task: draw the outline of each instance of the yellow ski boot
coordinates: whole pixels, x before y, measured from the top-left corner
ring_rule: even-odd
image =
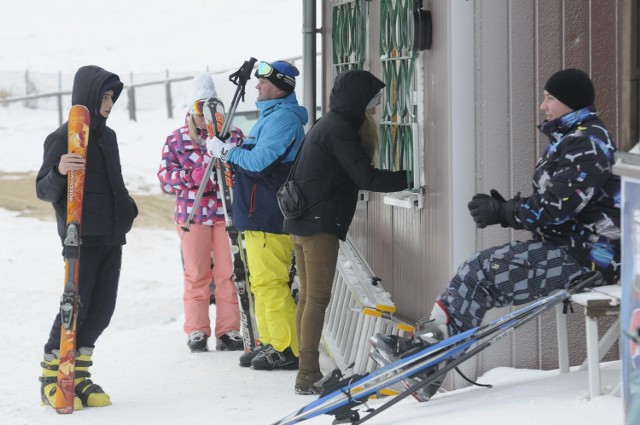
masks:
[[[92,364],[91,356],[94,348],[86,347],[80,347],[76,353],[75,372],[75,393],[83,405],[89,407],[100,407],[107,406],[111,404],[110,396],[104,392],[100,386],[93,383],[90,378],[91,374],[88,369]]]
[[[42,370],[42,375],[39,379],[41,383],[41,399],[43,405],[49,405],[55,408],[55,395],[57,388],[57,374],[59,363],[59,350],[53,350],[53,353],[44,353],[44,361],[41,362]],[[79,397],[74,396],[74,411],[82,410],[83,406]]]

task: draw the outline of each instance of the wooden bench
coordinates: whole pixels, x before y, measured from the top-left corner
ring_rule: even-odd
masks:
[[[600,370],[599,363],[607,352],[620,337],[620,307],[621,285],[611,285],[594,288],[590,291],[572,295],[570,301],[584,307],[587,357],[581,366],[580,370],[588,369],[589,399],[601,395]],[[558,347],[559,367],[560,373],[569,373],[569,359],[566,314],[563,313],[563,304],[559,304],[556,309]],[[600,317],[614,315],[618,316],[600,340],[598,333],[598,322]]]

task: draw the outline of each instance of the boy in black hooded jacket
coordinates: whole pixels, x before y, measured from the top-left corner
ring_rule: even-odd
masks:
[[[86,162],[78,155],[68,153],[68,121],[48,136],[44,143],[43,163],[36,179],[36,191],[39,199],[52,203],[56,214],[58,233],[62,241],[66,233],[66,196],[67,174],[70,170],[86,169],[81,232],[81,258],[79,270],[77,331],[76,336],[77,357],[76,358],[74,411],[86,406],[97,407],[111,404],[110,397],[97,385],[92,383],[88,370],[96,340],[108,325],[114,312],[122,258],[122,247],[126,242],[126,234],[131,228],[138,211],[134,200],[130,197],[123,180],[116,134],[113,130],[106,126],[106,121],[123,88],[119,76],[96,66],[83,66],[77,72],[73,82],[72,105],[85,105],[90,113],[90,130],[86,158]],[[43,373],[41,379],[41,394],[43,403],[53,405],[55,400],[57,367],[59,363],[59,355],[61,320],[59,312],[52,326],[48,340],[44,347]]]

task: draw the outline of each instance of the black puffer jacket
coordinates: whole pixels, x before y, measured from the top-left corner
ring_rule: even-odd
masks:
[[[344,241],[356,209],[358,189],[380,192],[393,192],[402,190],[407,187],[406,171],[393,172],[374,168],[363,146],[358,131],[364,121],[365,108],[370,100],[384,87],[384,83],[367,71],[351,70],[340,74],[336,79],[330,98],[330,111],[318,121],[306,136],[300,149],[298,162],[293,178],[301,188],[308,205],[313,205],[303,216],[293,219],[284,219],[284,229],[286,233],[302,236],[325,232],[338,235]]]
[[[134,200],[130,197],[123,180],[118,146],[115,132],[106,125],[106,119],[99,114],[103,91],[111,88],[114,92],[113,101],[117,100],[123,88],[118,76],[96,66],[86,66],[79,69],[75,76],[72,95],[72,103],[86,106],[90,112],[91,120],[88,146],[81,232],[83,245],[95,246],[100,245],[122,245],[126,243],[125,234],[131,229],[133,221],[138,212]],[[66,232],[66,194],[67,176],[60,174],[57,168],[61,156],[68,151],[67,139],[68,123],[65,123],[47,137],[44,143],[44,152],[43,163],[36,179],[36,190],[38,198],[52,203],[56,214],[58,233],[63,239]]]

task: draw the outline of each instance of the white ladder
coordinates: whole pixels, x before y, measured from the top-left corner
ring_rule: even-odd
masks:
[[[328,353],[343,372],[353,364],[353,373],[363,373],[373,371],[377,366],[368,356],[370,346],[368,338],[379,333],[392,334],[401,334],[413,331],[415,327],[399,321],[393,317],[396,308],[388,293],[381,286],[380,279],[375,276],[369,266],[356,249],[348,236],[346,241],[340,243],[331,301],[326,311],[323,332],[323,343]]]

